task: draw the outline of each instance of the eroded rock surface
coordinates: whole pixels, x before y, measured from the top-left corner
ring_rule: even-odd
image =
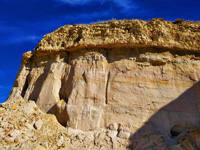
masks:
[[[87,150],[111,149],[115,146],[119,147],[120,149],[125,150],[128,145],[128,141],[117,137],[113,137],[115,140],[115,144],[112,139],[108,134],[109,129],[101,129],[93,131],[88,132],[84,132],[80,130],[75,130],[71,128],[66,128],[60,125],[54,115],[43,113],[37,106],[33,100],[28,102],[21,98],[17,98],[14,100],[5,102],[5,103],[0,105],[0,149],[3,150],[11,149],[14,150],[55,150],[59,149],[66,150]]]
[[[91,132],[107,128],[112,128],[108,133],[113,143],[116,143],[116,137],[128,141],[130,138],[130,144],[133,149],[148,148],[148,141],[150,137],[152,143],[159,142],[161,145],[149,145],[149,149],[162,147],[164,142],[165,147],[176,146],[181,142],[171,138],[171,129],[175,126],[181,126],[187,129],[195,129],[198,134],[200,118],[200,88],[199,84],[200,74],[200,22],[182,22],[177,24],[167,21],[162,21],[158,19],[150,21],[132,20],[114,21],[89,25],[76,25],[72,26],[68,25],[60,28],[44,37],[33,52],[24,53],[23,57],[22,64],[11,92],[8,99],[11,101],[21,96],[26,101],[28,100],[35,101],[37,105],[43,112],[55,114],[59,122],[64,126],[87,132]],[[105,136],[100,134],[94,141],[98,145]],[[191,147],[200,147],[196,138],[196,146],[190,139]],[[191,138],[190,133],[187,133],[187,137]],[[177,146],[183,148],[184,144]],[[113,148],[117,146],[114,144]]]

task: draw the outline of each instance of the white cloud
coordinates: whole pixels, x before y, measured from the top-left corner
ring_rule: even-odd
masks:
[[[120,6],[124,8],[124,9],[137,8],[137,7],[132,0],[55,0],[53,1],[59,2],[66,3],[64,4],[77,5],[83,5],[94,2],[98,2],[102,4],[106,2],[113,2]]]
[[[22,27],[18,26],[11,26],[5,25],[7,24],[3,22],[2,24],[0,21],[0,33],[3,35],[7,35],[5,36],[0,37],[0,43],[3,45],[14,44],[30,41],[36,43],[42,38],[42,36],[33,34],[34,33],[28,33],[28,32],[24,30],[23,25]],[[1,75],[1,71],[0,73]]]
[[[88,14],[88,13],[77,14],[72,16],[70,15],[65,15],[65,19],[73,20],[73,22],[76,22],[76,18],[77,19],[80,21],[80,18],[85,18],[90,17],[90,20],[95,20],[96,21],[92,22],[87,22],[89,21],[84,22],[79,22],[85,24],[97,22],[102,21],[104,20],[96,20],[94,19],[102,18],[100,17],[106,16],[110,14],[109,10],[107,11],[101,13],[97,12],[96,12]],[[85,19],[82,20],[85,21]]]
[[[69,4],[72,5],[82,5],[92,2],[97,1],[95,2],[100,2],[100,0],[54,0],[56,1]],[[101,0],[103,1],[105,0]]]
[[[138,8],[135,3],[132,2],[134,1],[128,0],[111,0],[113,1],[119,5],[120,6],[124,8],[125,9],[133,9]]]
[[[13,40],[12,38],[10,42],[13,43],[20,43],[30,41],[36,43],[42,38],[42,36],[30,35],[26,36],[26,35],[22,36],[14,37]]]
[[[5,39],[5,41],[1,41],[0,43],[6,45],[13,44],[17,44],[25,42],[29,42],[38,43],[42,38],[42,36],[30,35],[11,35],[11,36]]]

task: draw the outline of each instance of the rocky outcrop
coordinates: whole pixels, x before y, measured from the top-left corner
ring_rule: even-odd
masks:
[[[121,127],[116,123],[111,124],[108,128],[104,128],[94,131],[84,132],[80,130],[76,130],[71,128],[66,128],[60,125],[57,121],[56,116],[44,113],[40,110],[38,108],[34,101],[24,101],[24,99],[17,98],[17,99],[8,101],[0,105],[0,149],[25,150],[29,149],[40,150],[53,150],[57,149],[68,150],[98,150],[102,149],[109,150],[114,150],[118,149],[123,150],[130,149],[159,149],[168,150],[181,149],[199,149],[200,145],[200,134],[197,130],[190,128],[186,128],[182,126],[175,126],[170,130],[173,136],[172,138],[166,135],[160,135],[155,132],[153,134],[148,132],[143,136],[139,138],[134,140],[130,144],[127,139],[130,134],[129,129]],[[143,130],[144,128],[140,129]]]
[[[111,131],[108,129],[102,129],[88,132],[84,132],[80,130],[75,130],[71,128],[66,128],[60,125],[57,121],[56,117],[53,115],[44,113],[40,110],[38,108],[34,101],[28,102],[18,98],[13,101],[8,101],[0,105],[0,150],[27,150],[31,149],[36,150],[55,150],[59,149],[66,150],[87,150],[112,149],[119,146],[120,150],[125,150],[128,145],[127,140],[116,137],[110,137],[107,133]]]
[[[199,36],[199,28],[200,22],[194,22],[186,21],[188,22],[180,21],[172,22],[168,21],[164,21],[161,19],[153,19],[152,21],[132,20],[112,21],[86,25],[68,25],[64,26],[49,34],[45,35],[43,39],[38,43],[37,48],[33,51],[40,53],[46,53],[58,51],[73,51],[87,47],[100,47],[104,48],[111,47],[122,47],[126,46],[131,47],[146,45],[144,46],[158,46],[175,49],[179,49],[194,50],[198,51],[200,47]]]
[[[55,114],[59,122],[65,126],[84,131],[93,131],[111,127],[110,136],[118,137],[122,139],[130,139],[136,142],[141,136],[145,136],[148,133],[162,135],[171,136],[171,129],[175,126],[181,126],[184,128],[194,128],[199,129],[200,113],[200,96],[199,92],[200,66],[200,22],[186,22],[174,23],[157,19],[150,21],[133,20],[113,21],[88,25],[76,25],[72,26],[68,25],[60,28],[53,32],[44,36],[32,53],[28,52],[23,55],[22,64],[11,92],[9,96],[8,101],[21,97],[26,100],[30,100],[35,101],[38,107],[44,112]],[[132,147],[137,146],[133,141]]]

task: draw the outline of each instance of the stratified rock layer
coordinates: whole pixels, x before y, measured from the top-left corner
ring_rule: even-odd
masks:
[[[129,20],[119,21],[114,21],[89,25],[76,25],[72,26],[68,25],[60,28],[52,33],[45,35],[33,52],[24,53],[21,66],[12,90],[8,99],[15,99],[22,96],[25,100],[33,100],[42,111],[55,114],[59,122],[65,126],[86,131],[92,131],[111,126],[113,130],[110,135],[126,139],[131,138],[134,140],[148,133],[156,134],[154,133],[170,136],[170,129],[177,125],[186,128],[199,128],[200,116],[200,88],[199,84],[200,72],[200,22],[184,22],[176,24],[168,21],[163,21],[156,19],[152,21]],[[132,144],[137,148],[138,144]]]
[[[199,50],[200,46],[200,22],[177,22],[163,21],[160,19],[155,19],[151,21],[133,20],[113,21],[105,22],[87,25],[68,25],[64,26],[49,34],[45,35],[43,39],[39,43],[35,51],[36,52],[43,53],[51,51],[66,51],[68,48],[68,51],[72,51],[86,47],[95,47],[93,46],[102,47],[107,47],[128,46],[128,47],[140,45],[160,46],[162,47],[182,49],[193,50]]]

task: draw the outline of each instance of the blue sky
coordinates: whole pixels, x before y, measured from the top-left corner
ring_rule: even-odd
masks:
[[[86,24],[114,19],[137,19],[150,20],[153,18],[162,18],[173,21],[178,18],[182,18],[186,20],[194,20],[192,21],[200,20],[200,0],[130,0],[0,0],[0,71],[0,102],[4,102],[6,99],[10,91],[13,84],[20,65],[22,53],[34,49],[42,37],[46,34],[53,31],[59,27],[68,24],[78,24],[82,23]]]

